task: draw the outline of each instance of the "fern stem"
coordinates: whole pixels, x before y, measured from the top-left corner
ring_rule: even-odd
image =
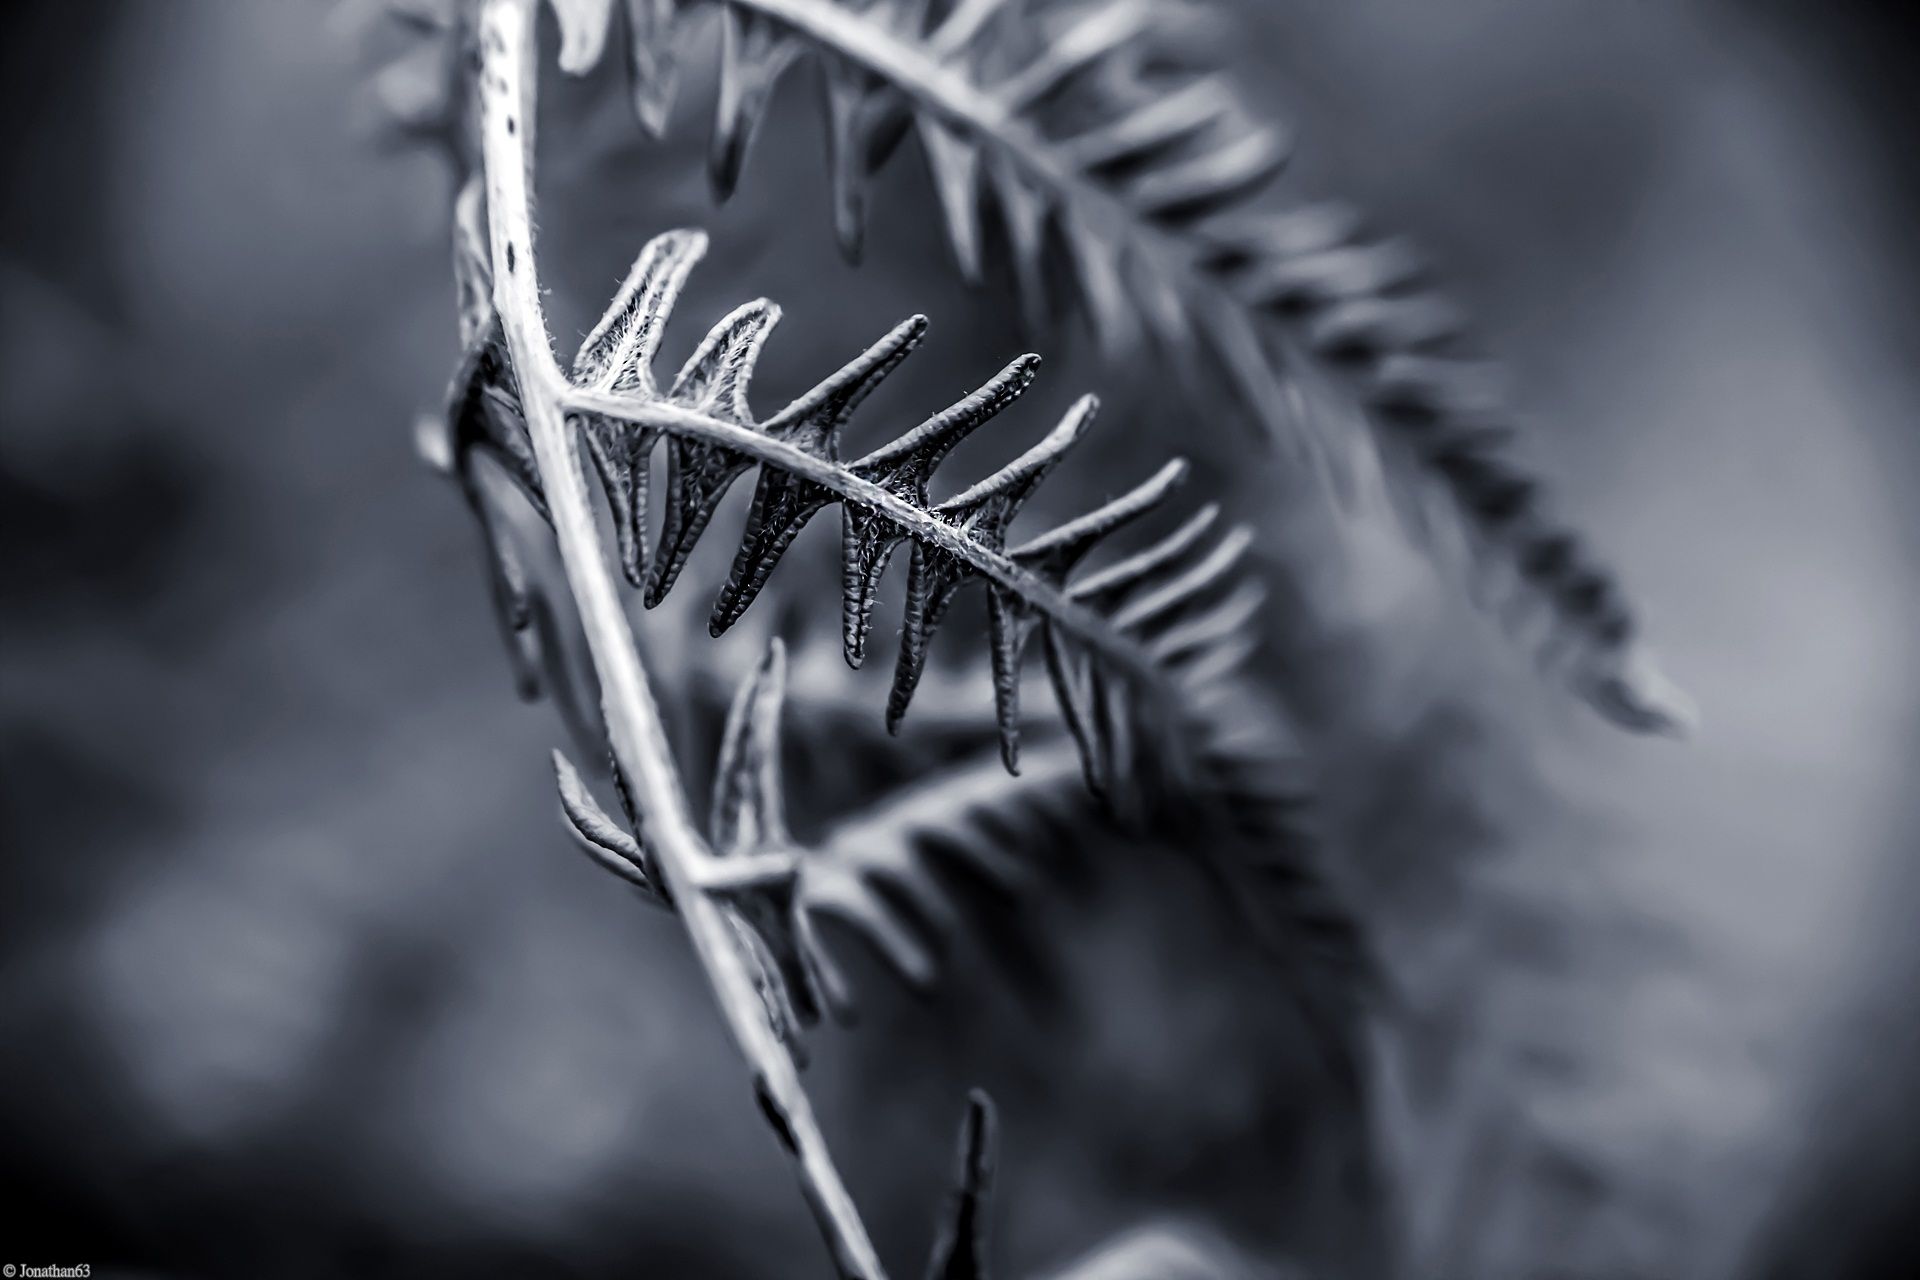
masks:
[[[1068,598],[1066,594],[958,526],[946,522],[883,487],[852,473],[845,465],[821,457],[765,433],[663,401],[608,394],[566,383],[555,391],[567,412],[595,414],[720,446],[810,482],[848,502],[877,511],[914,538],[959,559],[994,585],[1007,589],[1025,605],[1152,691],[1163,683],[1163,673],[1149,653],[1100,614]]]
[[[862,1280],[884,1280],[885,1273],[823,1138],[791,1056],[770,1028],[728,910],[702,890],[699,870],[713,855],[696,829],[645,672],[600,540],[581,463],[579,436],[566,422],[568,383],[554,360],[540,298],[532,241],[531,183],[536,76],[536,0],[486,0],[480,17],[482,157],[487,189],[494,291],[565,573],[578,607],[602,693],[604,715],[613,749],[644,818],[648,848],[675,903],[733,1038],[753,1073],[759,1103],[797,1166],[802,1185],[842,1274]]]

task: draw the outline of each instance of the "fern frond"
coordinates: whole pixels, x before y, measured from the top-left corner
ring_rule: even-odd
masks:
[[[819,970],[810,934],[794,927],[794,887],[803,859],[787,830],[777,751],[786,677],[785,648],[776,641],[739,687],[728,714],[716,766],[708,822],[707,851],[692,875],[697,891],[723,899],[737,941],[751,971],[771,1031],[799,1058],[799,1028],[816,1019],[823,993],[834,995],[836,1008],[844,1001],[831,973]],[[637,809],[616,765],[615,774],[627,823],[615,822],[595,801],[574,765],[556,750],[554,760],[563,816],[570,834],[593,862],[637,887],[654,905],[677,909],[657,870],[646,833],[647,815]]]
[[[1130,833],[1168,839],[1192,851],[1269,958],[1278,965],[1284,990],[1297,995],[1326,1051],[1339,1063],[1349,1054],[1341,1017],[1376,991],[1379,975],[1365,930],[1330,879],[1324,843],[1308,818],[1312,793],[1299,750],[1277,727],[1281,721],[1250,682],[1229,674],[1205,677],[1197,687],[1199,756],[1184,793],[1156,795],[1132,821],[1116,826],[1112,811],[1095,803],[1082,783],[1076,750],[1058,739],[1038,743],[1012,781],[990,757],[950,765],[925,782],[893,792],[865,811],[836,825],[808,856],[798,888],[800,907],[811,916],[832,917],[858,934],[896,977],[917,990],[931,985],[952,945],[980,923],[965,911],[963,885],[976,885],[1007,904],[1030,900],[1071,849],[1085,846],[1089,832]],[[1017,936],[998,931],[1004,950]]]
[[[804,883],[814,856],[795,850],[786,826],[779,759],[780,725],[786,679],[785,647],[777,640],[740,685],[727,718],[716,766],[708,822],[709,851],[695,879],[700,893],[718,898],[770,1031],[800,1065],[807,1059],[801,1033],[824,1006],[845,1012],[851,1000],[811,924],[797,884]],[[985,1280],[985,1218],[994,1162],[994,1121],[991,1100],[977,1090],[971,1094],[962,1127],[954,1186],[941,1216],[929,1274],[957,1280]],[[635,832],[631,835],[599,809],[570,762],[554,753],[563,813],[571,832],[595,862],[641,888],[657,905],[677,909],[661,888],[644,840],[645,814],[635,813],[625,787],[621,798]],[[756,1094],[765,1115],[784,1145],[792,1149],[792,1112],[764,1086]],[[864,1273],[840,1258],[847,1276]]]
[[[1084,788],[1075,750],[1057,738],[1028,753],[1019,778],[1008,779],[998,757],[988,756],[945,768],[927,782],[902,788],[831,829],[809,857],[798,889],[801,908],[812,918],[833,919],[856,934],[900,981],[916,991],[930,988],[940,974],[941,958],[972,926],[963,911],[957,886],[975,883],[1009,904],[1029,900],[1061,851],[1104,825],[1103,811]]]
[[[1071,265],[1072,298],[1110,352],[1125,352],[1150,336],[1185,366],[1205,354],[1271,438],[1296,452],[1333,432],[1329,403],[1357,406],[1410,482],[1403,499],[1421,516],[1438,501],[1478,564],[1504,571],[1513,601],[1547,615],[1571,685],[1594,709],[1630,731],[1683,733],[1693,717],[1686,697],[1661,676],[1638,637],[1631,607],[1613,574],[1544,504],[1542,488],[1484,428],[1506,420],[1504,405],[1487,399],[1475,365],[1455,355],[1462,327],[1454,310],[1424,291],[1422,261],[1399,241],[1371,239],[1346,209],[1322,205],[1260,213],[1254,202],[1286,165],[1291,150],[1273,131],[1258,127],[1218,76],[1161,65],[1154,6],[1146,0],[1066,4],[1030,0],[627,0],[635,109],[644,127],[658,135],[673,97],[675,61],[693,11],[716,10],[722,27],[720,81],[709,168],[718,194],[730,194],[778,79],[810,54],[822,70],[835,230],[845,252],[856,257],[866,228],[866,181],[907,131],[919,135],[962,276],[980,277],[983,209],[998,216],[1028,314],[1043,317],[1054,305],[1049,264],[1059,248]],[[553,0],[563,31],[562,65],[582,71],[600,57],[612,0]],[[1076,94],[1093,99],[1090,112],[1061,110]]]
[[[573,764],[557,749],[553,756],[562,812],[570,834],[594,862],[638,888],[646,899],[658,906],[671,907],[671,902],[639,841],[601,809]]]
[[[713,605],[709,630],[719,636],[746,611],[801,528],[829,504],[842,507],[843,649],[850,664],[863,661],[878,584],[894,550],[909,546],[905,619],[885,719],[897,731],[925,667],[929,643],[957,592],[973,582],[985,586],[989,615],[996,717],[1005,765],[1018,769],[1020,669],[1036,631],[1091,785],[1109,796],[1143,764],[1177,779],[1186,771],[1176,731],[1166,753],[1138,749],[1156,726],[1181,726],[1182,671],[1245,650],[1252,634],[1252,596],[1219,597],[1246,538],[1232,534],[1192,568],[1182,561],[1191,535],[1079,583],[1069,575],[1098,542],[1161,505],[1186,473],[1173,461],[1123,496],[1030,542],[1007,549],[1008,526],[1046,476],[1090,427],[1096,401],[1084,397],[1041,442],[981,482],[937,504],[927,490],[934,471],[958,442],[1004,410],[1029,383],[1039,359],[1022,356],[980,389],[886,444],[850,461],[840,458],[840,434],[855,410],[921,340],[926,321],[913,317],[771,418],[755,421],[746,396],[754,365],[778,312],[769,302],[748,303],[716,326],[663,392],[650,366],[675,299],[706,242],[697,232],[671,232],[647,244],[607,313],[583,343],[560,403],[581,432],[621,531],[622,564],[650,606],[663,601],[731,484],[758,465],[759,476],[732,568]],[[480,329],[469,359],[465,402],[505,403],[510,386],[497,362],[485,358],[488,330]],[[668,455],[659,536],[648,548],[645,518],[655,444]],[[514,447],[485,437],[472,443],[511,456]]]

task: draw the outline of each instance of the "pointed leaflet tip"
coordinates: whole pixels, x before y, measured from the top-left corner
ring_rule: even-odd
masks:
[[[1057,703],[1081,761],[1085,781],[1090,792],[1098,798],[1107,798],[1111,792],[1094,704],[1095,695],[1090,661],[1073,647],[1069,638],[1055,626],[1044,623],[1042,640],[1050,679]]]
[[[646,523],[652,449],[659,432],[601,415],[582,415],[574,419],[584,431],[588,452],[606,495],[613,519],[619,558],[624,576],[636,589],[644,583],[647,564]]]
[[[751,138],[763,116],[775,84],[799,50],[796,41],[768,18],[727,5],[721,9],[722,51],[716,116],[709,157],[709,175],[716,198],[724,202],[734,192]]]
[[[927,114],[916,118],[932,179],[943,212],[956,265],[963,281],[972,286],[981,280],[981,231],[979,174],[980,152],[977,144]]]
[[[715,772],[710,814],[710,829],[714,853],[722,856],[777,848],[789,843],[780,778],[779,736],[786,677],[785,644],[776,637],[753,672],[741,684],[729,710]]]
[[[687,438],[670,436],[667,442],[668,473],[661,531],[642,600],[647,608],[656,607],[671,590],[698,540],[734,481],[752,466],[752,459],[728,449]]]
[[[884,488],[919,508],[928,506],[927,480],[955,445],[982,424],[997,415],[1029,386],[1040,359],[1031,354],[1018,358],[972,394],[853,463],[850,469],[858,476]],[[863,662],[875,596],[888,558],[905,536],[883,516],[852,501],[843,505],[842,587],[843,591],[843,647],[847,662],[856,669]]]
[[[1151,576],[1186,553],[1201,539],[1217,520],[1221,510],[1218,504],[1208,504],[1168,535],[1147,548],[1069,585],[1067,595],[1076,602],[1104,608],[1136,583]]]
[[[1147,217],[1171,220],[1190,219],[1229,206],[1267,183],[1284,168],[1291,154],[1281,139],[1270,131],[1254,129],[1240,137],[1194,158],[1149,171],[1129,186],[1127,199]]]
[[[953,518],[966,519],[995,498],[1003,505],[989,520],[994,533],[1003,534],[1005,521],[1013,515],[1051,471],[1089,429],[1100,405],[1096,396],[1081,396],[1046,437],[995,473],[933,508],[934,512]],[[996,536],[991,545],[999,546]]]
[[[953,448],[981,425],[996,416],[1023,393],[1033,379],[1042,358],[1030,353],[1014,360],[974,392],[894,440],[883,445],[851,464],[863,477],[897,490],[920,506],[926,502],[925,482]]]
[[[781,556],[807,522],[834,498],[830,490],[778,467],[762,467],[742,541],[709,620],[709,631],[717,637],[739,619],[764,585]],[[925,316],[915,315],[904,321],[859,356],[760,426],[764,433],[822,459],[838,459],[838,436],[857,408],[920,343],[928,326]],[[848,503],[843,523],[850,547],[865,546],[863,520],[880,530],[880,520]],[[857,665],[856,646],[848,644],[849,659]],[[885,554],[875,556],[874,577]]]
[[[782,556],[809,520],[835,498],[831,491],[774,467],[762,467],[741,541],[726,581],[716,597],[709,620],[709,633],[717,638],[738,621],[760,592]]]
[[[1002,761],[1010,775],[1019,775],[1020,691],[1022,655],[1030,630],[1021,602],[1015,594],[995,587],[989,592],[990,653],[997,733]]]
[[[1124,162],[1143,161],[1229,119],[1237,104],[1230,83],[1222,75],[1199,78],[1169,93],[1153,97],[1111,123],[1092,128],[1060,144],[1077,168],[1088,170]]]
[[[1682,739],[1690,737],[1699,727],[1699,709],[1686,692],[1664,675],[1644,648],[1631,645],[1608,661],[1599,659],[1590,661],[1575,677],[1576,688],[1591,705],[1610,721],[1632,731]]]
[[[657,140],[664,136],[677,81],[677,42],[673,29],[680,0],[625,0],[629,31],[628,48],[631,101],[637,120],[648,135]]]
[[[1190,607],[1212,588],[1228,579],[1252,543],[1252,532],[1243,526],[1231,530],[1211,551],[1190,567],[1176,574],[1153,574],[1138,580],[1143,592],[1127,601],[1110,619],[1114,626],[1125,631],[1154,630],[1187,617]]]
[[[612,10],[612,0],[549,0],[560,30],[561,46],[558,57],[559,65],[569,74],[580,75],[590,71],[599,61],[605,47]]]
[[[822,457],[837,457],[837,434],[868,395],[883,382],[922,341],[929,325],[926,316],[916,314],[901,322],[868,349],[765,422],[763,431]]]
[[[576,842],[599,865],[631,883],[659,902],[666,902],[665,894],[650,872],[647,857],[640,843],[611,819],[597,804],[576,769],[563,753],[555,749],[552,755],[563,815]]]
[[[767,338],[783,314],[779,306],[763,298],[738,307],[713,327],[678,373],[667,398],[697,412],[708,412],[742,426],[752,421],[748,400],[749,384]]]
[[[927,1280],[986,1280],[987,1250],[986,1216],[991,1202],[997,1143],[997,1128],[993,1104],[984,1090],[971,1091],[960,1134],[953,1190],[949,1194],[927,1272]]]
[[[876,594],[892,553],[904,537],[895,526],[875,512],[851,501],[842,506],[842,562],[843,654],[848,665],[856,670],[863,664]]]
[[[959,587],[974,573],[971,568],[953,556],[937,548],[915,541],[912,548],[899,654],[886,708],[887,732],[896,734],[924,670],[931,639]]]
[[[834,232],[841,251],[849,262],[857,263],[861,259],[865,236],[867,199],[866,182],[870,167],[872,113],[868,107],[873,90],[872,76],[849,62],[829,58],[823,65],[823,87]]]
[[[651,364],[662,333],[689,274],[706,252],[708,241],[704,231],[682,229],[657,235],[644,246],[610,305],[584,341],[574,362],[574,380],[599,390],[653,392]]]
[[[1191,468],[1184,459],[1170,461],[1144,483],[1093,510],[1010,550],[1007,555],[1017,564],[1058,584],[1101,539],[1157,508],[1189,475]]]

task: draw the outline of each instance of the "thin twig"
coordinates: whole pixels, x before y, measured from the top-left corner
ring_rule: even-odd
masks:
[[[884,1271],[818,1127],[792,1057],[768,1024],[729,911],[703,891],[705,865],[714,857],[697,830],[597,530],[582,468],[578,433],[569,427],[564,405],[572,389],[553,358],[541,302],[532,244],[530,192],[536,77],[536,0],[486,0],[480,21],[483,166],[487,187],[494,291],[567,581],[576,600],[602,693],[603,711],[613,749],[644,817],[648,849],[678,909],[726,1022],[751,1069],[760,1104],[798,1167],[803,1187],[842,1273],[860,1280],[884,1280]]]

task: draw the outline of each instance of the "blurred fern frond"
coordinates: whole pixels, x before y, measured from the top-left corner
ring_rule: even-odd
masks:
[[[1505,584],[1503,613],[1545,617],[1550,637],[1542,647],[1581,698],[1614,723],[1635,732],[1684,733],[1694,717],[1687,696],[1663,677],[1639,638],[1633,609],[1616,576],[1547,504],[1544,486],[1512,456],[1512,414],[1487,366],[1464,355],[1462,316],[1427,288],[1423,261],[1402,241],[1375,237],[1342,205],[1266,209],[1260,199],[1292,154],[1278,133],[1256,123],[1225,79],[1169,53],[1169,34],[1190,14],[1145,0],[624,0],[633,104],[641,124],[656,136],[665,129],[693,12],[715,10],[721,25],[719,94],[708,164],[716,193],[730,195],[779,79],[809,55],[821,68],[836,237],[857,258],[868,219],[867,181],[910,132],[919,136],[962,276],[981,278],[989,215],[999,224],[1030,321],[1038,325],[1063,301],[1086,314],[1109,354],[1129,353],[1151,339],[1184,376],[1210,365],[1272,440],[1295,455],[1343,456],[1342,424],[1357,417],[1390,458],[1412,529],[1446,528],[1483,573]],[[616,0],[552,0],[562,30],[561,66],[582,73],[602,59]]]
[[[799,896],[803,910],[837,919],[868,940],[895,975],[916,988],[933,981],[943,959],[965,935],[984,930],[992,958],[1031,981],[1043,969],[1016,910],[1039,899],[1046,880],[1084,860],[1089,847],[1112,849],[1092,833],[1135,834],[1192,850],[1200,870],[1212,877],[1274,968],[1277,991],[1302,1009],[1333,1062],[1350,1062],[1344,1018],[1375,991],[1378,975],[1365,928],[1333,883],[1325,862],[1326,846],[1308,819],[1311,792],[1274,743],[1234,743],[1221,736],[1210,743],[1192,795],[1164,804],[1119,830],[1082,787],[1073,751],[1062,741],[1043,742],[1028,754],[1020,778],[1009,781],[990,758],[949,766],[923,783],[899,790],[835,825],[810,853]],[[1259,801],[1229,792],[1256,776]],[[1241,822],[1207,822],[1209,815],[1229,815]]]

